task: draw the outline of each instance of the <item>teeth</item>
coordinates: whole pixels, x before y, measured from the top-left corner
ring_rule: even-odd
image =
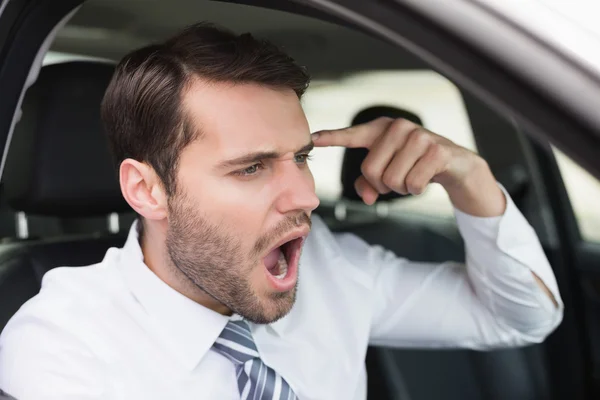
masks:
[[[278,279],[283,279],[287,274],[288,265],[284,255],[283,251],[280,251],[278,262],[278,267],[281,272],[280,274],[275,276]]]

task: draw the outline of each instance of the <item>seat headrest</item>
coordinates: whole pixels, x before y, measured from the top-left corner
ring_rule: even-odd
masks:
[[[23,103],[21,120],[16,126],[7,156],[3,180],[5,192],[9,203],[15,210],[31,214],[70,217],[95,216],[131,210],[122,196],[100,117],[100,103],[114,71],[114,66],[106,63],[87,61],[76,61],[45,66],[41,69],[38,79],[27,92]]]
[[[355,201],[362,201],[354,187],[354,183],[362,174],[361,169],[361,165],[369,151],[363,148],[347,148],[344,153],[341,175],[342,187],[342,198]],[[411,112],[394,107],[384,106],[373,106],[359,112],[354,118],[352,122],[352,126],[368,122],[380,117],[403,118],[422,126],[422,121],[417,115]],[[393,192],[378,197],[377,202],[389,201],[401,198],[406,196]]]

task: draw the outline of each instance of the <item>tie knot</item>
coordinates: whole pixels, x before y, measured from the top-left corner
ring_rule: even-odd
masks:
[[[243,364],[252,359],[259,357],[258,351],[251,334],[250,328],[247,322],[243,320],[229,321],[212,347],[236,364]]]

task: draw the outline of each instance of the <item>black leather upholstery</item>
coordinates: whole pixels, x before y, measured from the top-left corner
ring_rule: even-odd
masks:
[[[127,203],[123,200],[101,128],[99,109],[102,96],[114,69],[111,65],[94,62],[75,62],[42,67],[38,81],[26,94],[22,120],[18,125],[9,151],[5,174],[5,191],[13,208],[30,214],[58,217],[90,217],[128,210]],[[37,294],[43,275],[50,269],[61,266],[80,266],[93,264],[101,261],[108,248],[123,246],[125,235],[104,234],[75,235],[23,241],[0,245],[0,330],[25,301]]]
[[[10,208],[5,197],[3,185],[0,182],[0,240],[10,237],[14,237],[16,232],[15,226],[15,214]]]
[[[43,67],[37,80],[28,91],[24,100],[22,118],[16,127],[7,157],[4,178],[5,193],[11,208],[31,214],[69,217],[106,215],[112,212],[123,212],[130,209],[121,196],[115,170],[111,167],[111,157],[101,123],[99,105],[115,68],[111,65],[95,62],[70,62]]]

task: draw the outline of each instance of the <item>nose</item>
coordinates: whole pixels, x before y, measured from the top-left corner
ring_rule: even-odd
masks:
[[[290,162],[283,168],[279,177],[281,191],[277,203],[277,208],[280,213],[285,214],[289,212],[302,210],[310,214],[319,204],[319,200],[315,192],[315,188],[314,179],[310,171],[307,167],[305,169],[299,168],[297,164]]]

